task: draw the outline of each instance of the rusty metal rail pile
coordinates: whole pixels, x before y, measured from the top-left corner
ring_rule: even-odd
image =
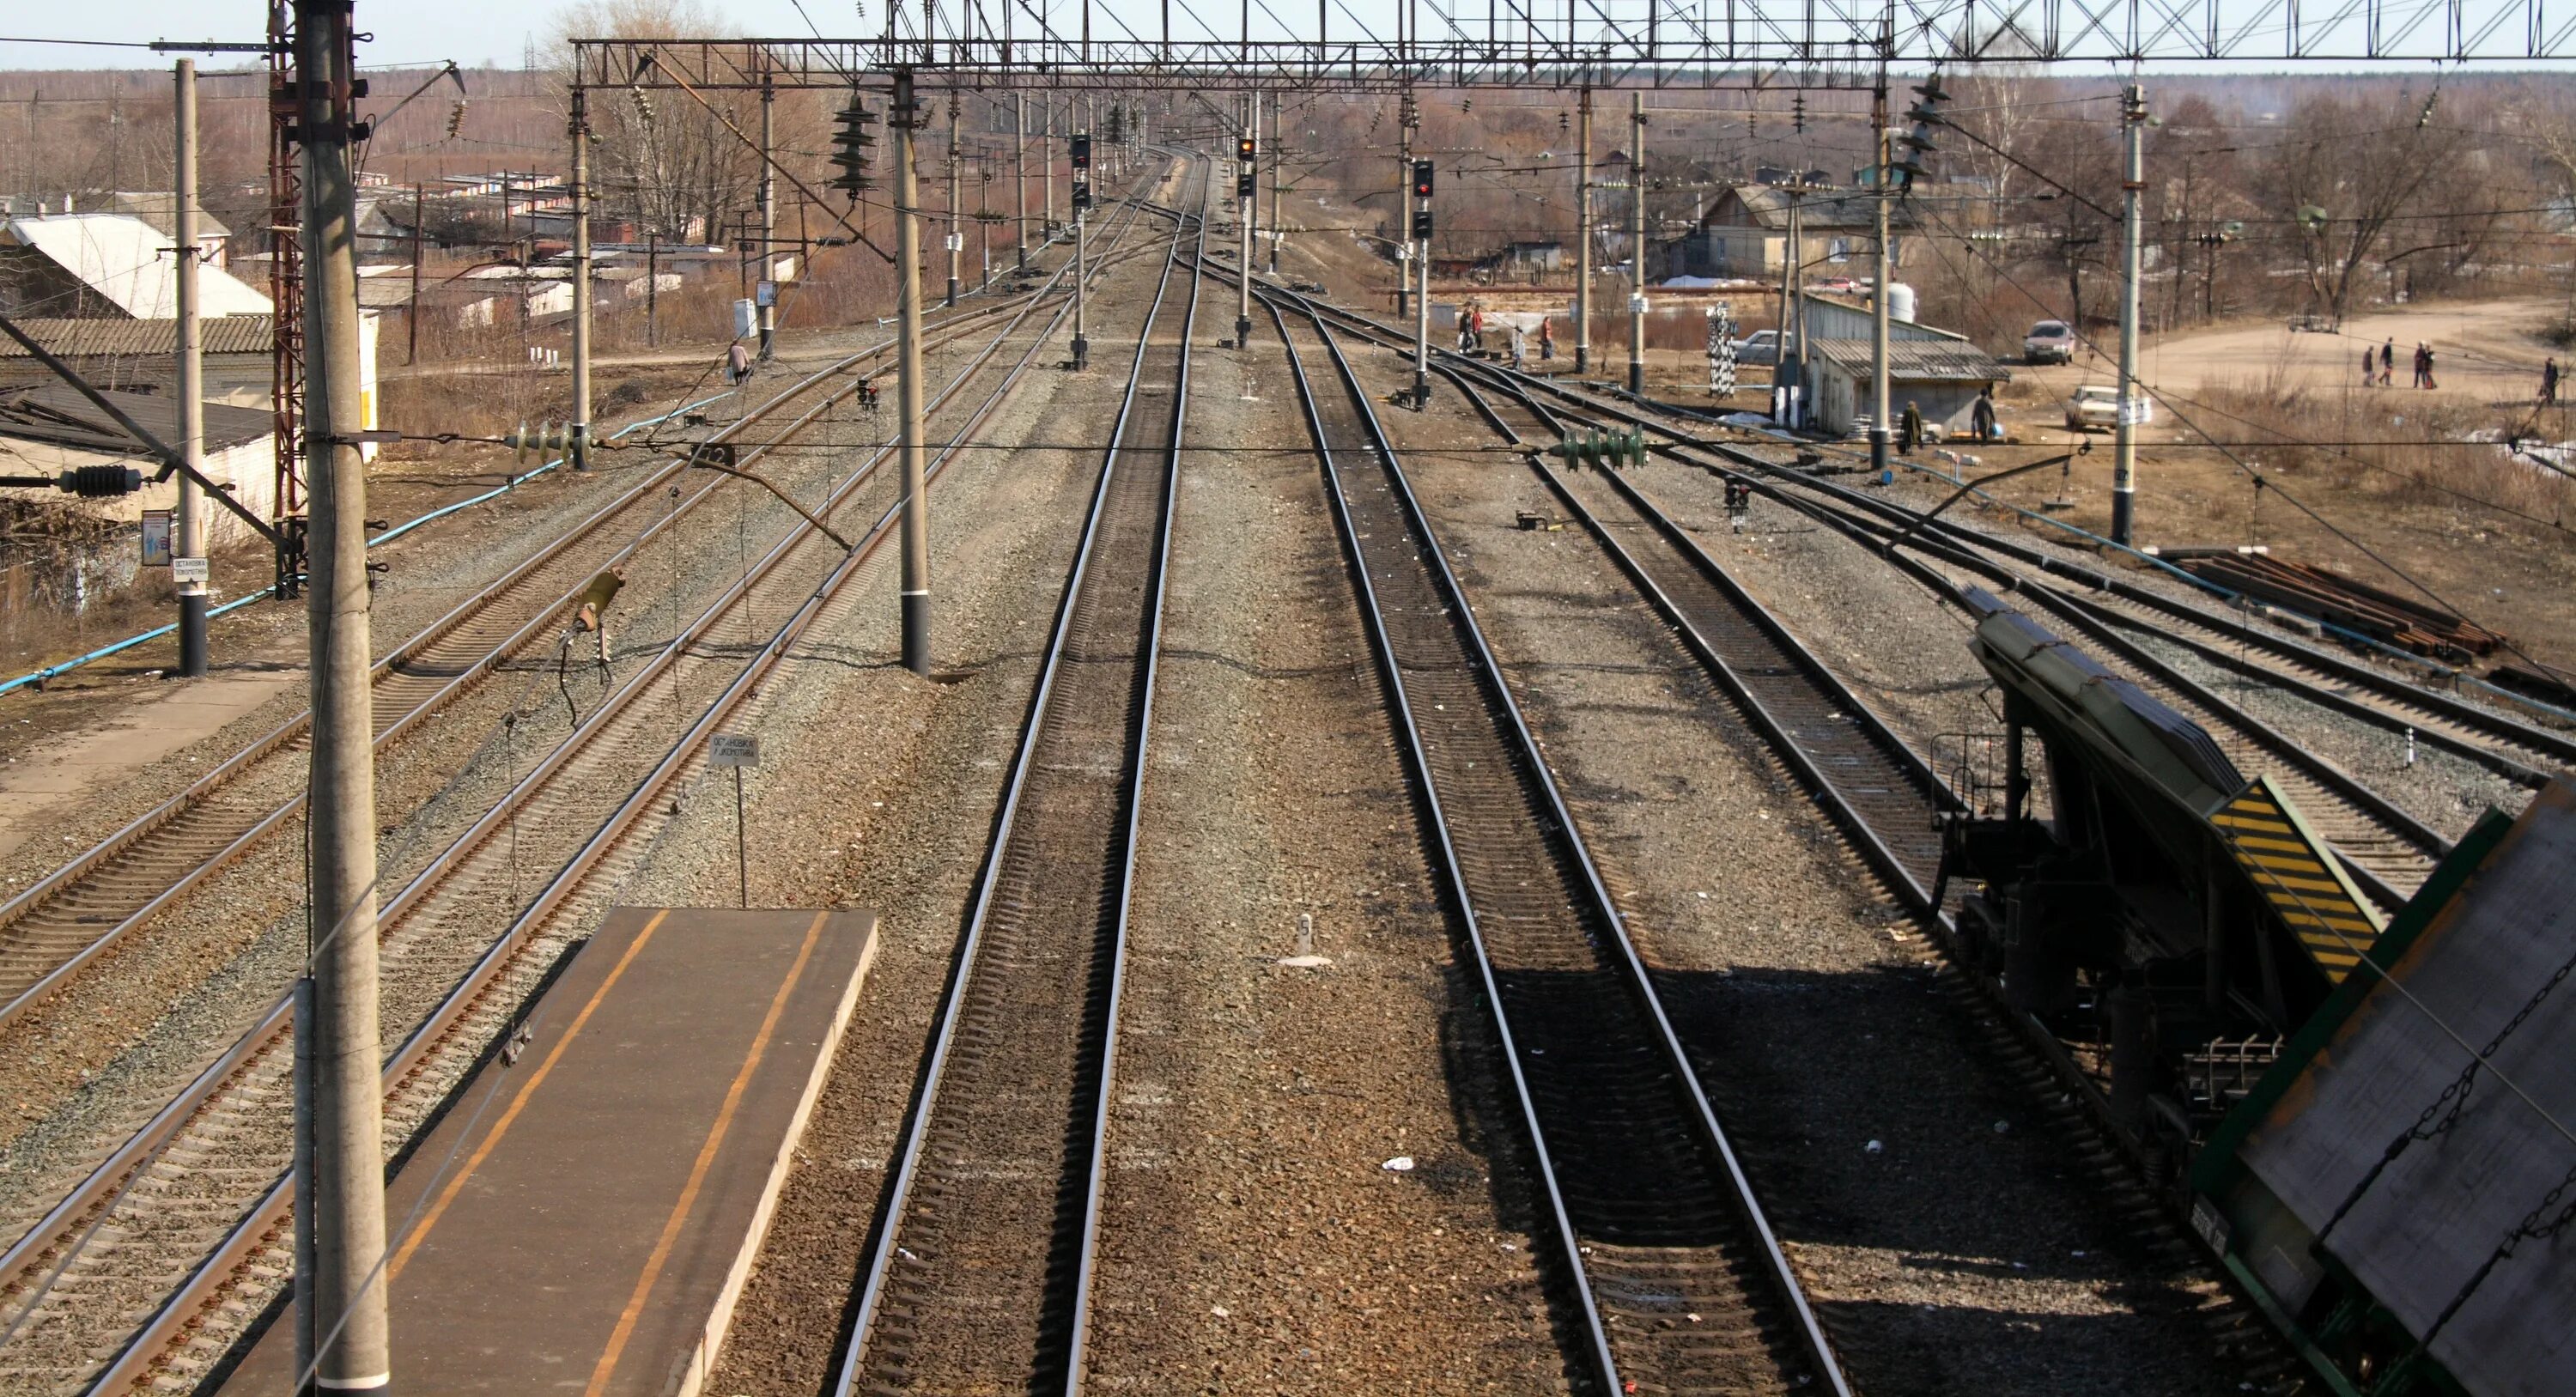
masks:
[[[1434,857],[1496,1032],[1494,1067],[1518,1107],[1552,1261],[1572,1300],[1565,1331],[1581,1338],[1569,1360],[1613,1393],[1847,1392],[1839,1367],[1665,1013],[1657,980],[1641,960],[1357,380],[1323,319],[1292,300],[1265,298],[1288,350],[1410,768],[1435,841]],[[1334,375],[1319,386],[1309,378],[1309,362]]]
[[[2168,552],[2163,555],[2183,570],[2219,586],[2426,656],[2458,664],[2489,655],[2508,642],[2505,637],[2452,613],[2400,597],[2319,566],[2231,551],[2223,552]]]
[[[799,522],[386,905],[382,918],[387,1029],[404,1035],[385,1065],[387,1138],[395,1146],[429,1120],[472,1061],[509,1028],[552,956],[644,861],[685,804],[681,782],[700,768],[708,735],[757,711],[764,682],[801,636],[858,604],[846,584],[875,552],[898,513],[900,484],[877,468],[892,452],[882,446],[842,478],[814,514],[866,516],[872,528],[846,553],[812,522]],[[12,1320],[25,1319],[0,1365],[49,1389],[122,1393],[199,1378],[268,1302],[291,1269],[286,1135],[288,1006],[280,1002],[0,1258]],[[934,481],[1064,323],[1070,303],[1044,294],[1027,299],[936,399],[955,425],[929,468]],[[532,899],[518,895],[519,861],[552,870]],[[743,458],[791,445],[817,408]]]
[[[1138,348],[935,1031],[934,1047],[911,1106],[835,1393],[1073,1390],[1078,1387],[1105,1162],[1101,1149],[1115,1064],[1115,1028],[1163,607],[1165,574],[1199,284],[1194,257],[1167,261]],[[1204,243],[1204,218],[1182,216],[1173,247]]]

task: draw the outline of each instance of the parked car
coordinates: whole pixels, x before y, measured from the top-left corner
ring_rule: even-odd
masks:
[[[1779,330],[1761,330],[1733,343],[1738,364],[1777,366],[1779,358]]]
[[[2083,385],[2065,402],[2065,423],[2070,430],[2115,429],[2118,424],[2120,413],[2120,395],[2117,387],[2110,385]],[[2144,425],[2153,419],[2150,401],[2142,397],[2134,401],[2135,425]]]
[[[2023,350],[2026,363],[2034,364],[2070,363],[2077,346],[2075,334],[2066,323],[2054,320],[2042,320],[2035,323],[2025,336]]]

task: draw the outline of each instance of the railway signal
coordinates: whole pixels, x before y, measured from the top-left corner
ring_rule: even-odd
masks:
[[[1412,195],[1418,199],[1430,199],[1434,194],[1435,162],[1427,159],[1418,159],[1412,162]]]

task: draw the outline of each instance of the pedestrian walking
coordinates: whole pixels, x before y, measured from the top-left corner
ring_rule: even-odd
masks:
[[[2380,371],[2379,380],[2380,386],[2392,386],[2393,364],[2394,359],[2393,336],[2383,343],[2380,353]]]
[[[2429,351],[2423,343],[2419,342],[2412,355],[2413,381],[2412,386],[2418,389],[2425,388],[2428,375],[2428,367]]]
[[[1524,367],[1524,331],[1519,324],[1515,323],[1510,327],[1509,342],[1511,367],[1517,372]]]
[[[2436,389],[2438,385],[2435,376],[2435,352],[2427,345],[2419,350],[2422,363],[2422,380],[2421,387],[2428,390]]]
[[[1909,400],[1900,418],[1899,454],[1910,456],[1923,439],[1924,426],[1923,419],[1915,402]]]
[[[1552,328],[1552,319],[1542,317],[1539,328],[1539,356],[1542,362],[1553,360],[1555,353],[1555,341]]]
[[[727,350],[727,365],[730,382],[737,387],[747,382],[751,375],[752,356],[749,347],[738,339]]]
[[[2366,387],[2373,386],[2375,382],[2376,368],[2374,351],[2365,346],[2361,356],[2361,384]]]
[[[2557,395],[2560,378],[2560,370],[2553,356],[2547,359],[2543,367],[2540,397],[2540,404],[2545,407],[2553,407],[2557,405]]]
[[[1990,386],[1982,389],[1972,408],[1972,423],[1977,440],[1981,443],[1990,442],[1996,437],[1997,418]]]

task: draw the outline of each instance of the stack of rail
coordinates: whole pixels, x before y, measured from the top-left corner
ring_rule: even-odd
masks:
[[[2507,638],[2447,611],[2413,602],[2315,565],[2282,561],[2265,555],[2224,552],[2165,554],[2175,565],[2212,584],[2423,655],[2455,663],[2483,657],[2508,644]]]

